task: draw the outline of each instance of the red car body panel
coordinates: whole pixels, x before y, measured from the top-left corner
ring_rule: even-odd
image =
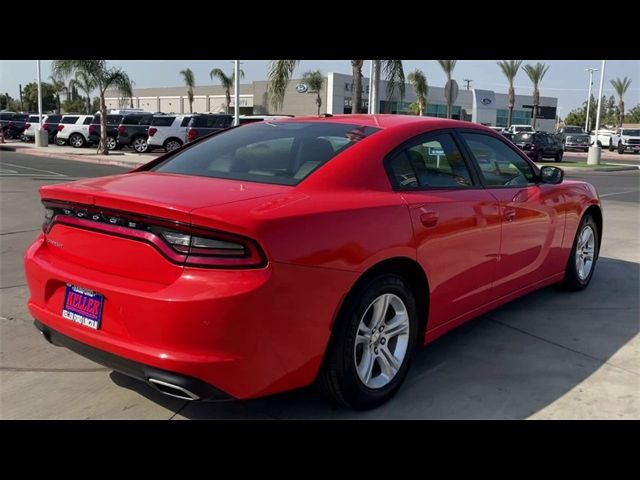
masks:
[[[41,198],[112,209],[171,220],[248,237],[258,243],[266,258],[265,267],[229,270],[191,267],[167,260],[155,245],[59,222],[38,237],[25,254],[25,272],[31,295],[28,305],[33,316],[47,326],[85,344],[140,363],[201,379],[235,398],[247,399],[311,384],[318,373],[331,333],[331,328],[347,294],[363,274],[384,260],[402,258],[418,263],[429,283],[429,299],[424,344],[429,342],[463,322],[523,294],[562,279],[579,221],[587,208],[600,205],[595,188],[579,181],[514,188],[475,188],[463,190],[393,191],[383,161],[386,155],[403,142],[425,132],[446,128],[471,128],[501,138],[486,128],[465,122],[395,115],[389,116],[346,115],[320,119],[316,117],[279,120],[337,122],[374,126],[382,130],[344,150],[296,186],[288,186],[143,171],[42,187]],[[67,321],[60,313],[67,283],[95,290],[104,296],[103,322],[98,331]]]

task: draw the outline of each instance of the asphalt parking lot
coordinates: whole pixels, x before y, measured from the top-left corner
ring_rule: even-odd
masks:
[[[310,418],[529,419],[640,419],[640,170],[616,172],[570,172],[567,177],[584,179],[596,185],[603,201],[605,221],[601,256],[592,282],[588,290],[571,294],[549,286],[464,325],[418,352],[404,387],[392,401],[374,411],[362,412],[334,410],[309,389],[248,402],[190,403],[160,395],[149,386],[113,372],[64,349],[51,346],[37,333],[25,306],[28,295],[22,270],[22,253],[39,231],[43,212],[36,190],[42,185],[127,171],[116,167],[0,151],[0,412],[1,419],[197,419]]]

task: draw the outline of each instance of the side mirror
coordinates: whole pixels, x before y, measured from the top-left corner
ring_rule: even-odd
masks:
[[[558,184],[562,183],[564,176],[564,171],[560,168],[553,166],[543,166],[540,171],[540,176],[542,183],[551,184]]]

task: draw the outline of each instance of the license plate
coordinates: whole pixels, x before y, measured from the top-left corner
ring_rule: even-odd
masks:
[[[100,328],[101,319],[104,297],[100,294],[91,290],[68,284],[67,283],[62,313],[63,317],[76,323],[95,330]]]

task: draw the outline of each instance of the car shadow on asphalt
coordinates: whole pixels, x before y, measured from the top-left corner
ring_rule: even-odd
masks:
[[[178,411],[176,418],[201,419],[246,418],[353,419],[521,419],[526,418],[550,405],[587,379],[605,363],[638,375],[640,370],[633,356],[620,351],[640,331],[638,298],[640,264],[600,257],[591,285],[582,292],[567,292],[555,286],[537,291],[467,323],[417,352],[406,381],[396,396],[388,403],[370,411],[360,412],[334,408],[316,394],[312,387],[252,401],[219,403],[186,403]],[[161,404],[164,400],[148,385],[114,373],[111,378],[117,383]]]

